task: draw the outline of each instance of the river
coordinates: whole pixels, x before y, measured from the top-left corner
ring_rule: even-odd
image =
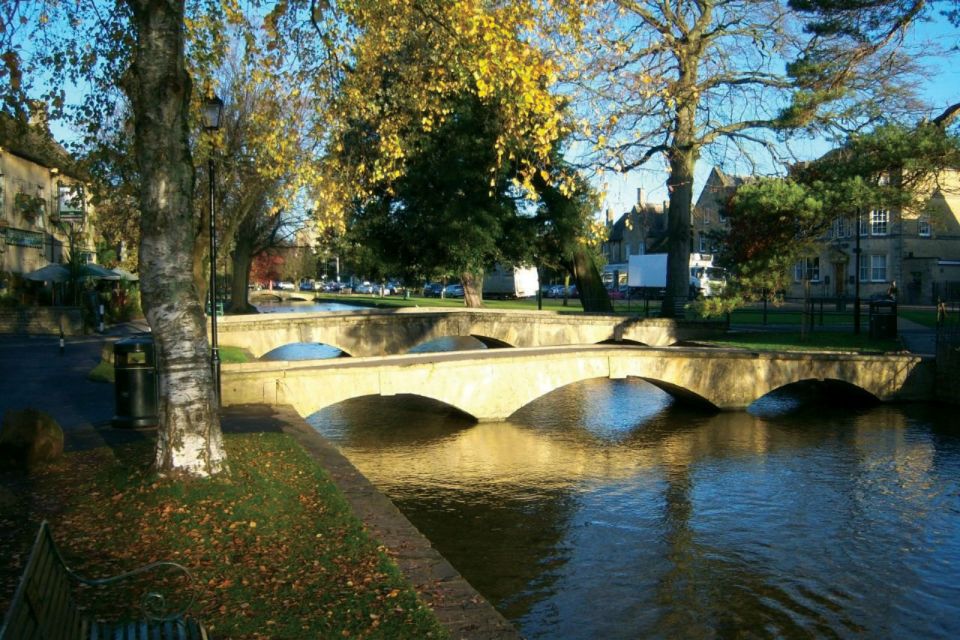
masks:
[[[840,406],[802,385],[768,396],[744,412],[709,413],[685,408],[643,380],[603,380],[573,384],[539,399],[504,422],[476,424],[451,408],[413,396],[359,398],[318,412],[308,420],[384,492],[466,578],[530,639],[709,638],[960,638],[960,428],[954,410],[934,405]]]
[[[675,406],[667,395],[642,381],[597,380],[559,389],[517,413],[507,422],[474,424],[449,409],[412,397],[359,399],[319,412],[309,420],[391,499],[457,569],[529,638],[638,638],[783,637],[960,638],[960,440],[954,416],[931,406],[840,408],[792,406],[790,397],[775,398],[749,412],[701,413]]]

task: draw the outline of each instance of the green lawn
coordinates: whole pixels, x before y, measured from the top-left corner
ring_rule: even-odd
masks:
[[[5,551],[0,556],[0,608],[6,610],[23,561],[41,519],[47,519],[66,559],[81,576],[104,577],[158,559],[170,559],[188,567],[195,577],[196,601],[191,611],[218,638],[351,638],[414,639],[447,637],[445,632],[377,542],[369,537],[330,478],[298,444],[282,433],[225,434],[230,475],[204,481],[184,482],[161,478],[150,470],[155,445],[151,441],[66,454],[60,461],[31,473],[29,481],[10,474],[0,475],[0,490],[4,506],[0,529]],[[136,612],[137,593],[127,586],[116,589],[83,589],[77,593],[82,605],[110,617],[121,617]],[[171,577],[166,593],[180,599],[188,591]]]
[[[702,340],[698,342],[716,346],[731,347],[762,351],[777,350],[810,350],[853,351],[867,353],[899,352],[903,347],[898,340],[871,340],[866,332],[856,335],[845,332],[814,332],[808,335],[806,339],[801,339],[800,332],[770,331],[759,332],[730,333],[718,339]]]

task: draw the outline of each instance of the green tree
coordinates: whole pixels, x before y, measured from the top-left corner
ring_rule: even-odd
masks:
[[[496,168],[496,141],[502,125],[496,106],[484,102],[475,96],[465,95],[451,106],[452,116],[436,128],[418,137],[416,151],[408,154],[401,177],[358,208],[348,228],[354,241],[369,248],[387,267],[398,269],[408,280],[425,273],[442,272],[457,274],[464,284],[466,306],[479,306],[483,271],[495,262],[508,258],[512,248],[523,243],[515,236],[521,229],[512,222],[519,214],[517,207],[520,199],[507,167]],[[371,149],[370,145],[351,138],[344,141],[345,148],[356,150]],[[370,128],[358,127],[356,136],[369,135]]]
[[[214,74],[237,35],[258,74],[272,75],[291,68],[298,87],[304,87],[316,108],[309,121],[320,129],[350,126],[353,114],[379,110],[384,95],[372,99],[357,89],[386,71],[398,73],[402,81],[392,85],[408,105],[420,104],[422,108],[390,111],[376,121],[382,153],[360,180],[335,172],[314,190],[315,210],[330,218],[334,226],[354,194],[369,192],[370,179],[377,184],[394,179],[407,149],[397,144],[402,130],[414,123],[444,121],[443,99],[466,88],[480,97],[505,94],[504,134],[497,143],[497,162],[506,162],[511,139],[534,136],[540,156],[546,156],[561,127],[554,111],[560,100],[549,91],[557,66],[530,45],[537,17],[553,15],[555,4],[516,0],[491,5],[470,0],[362,0],[342,3],[295,0],[275,3],[269,13],[255,0],[246,13],[233,1],[139,0],[6,0],[0,13],[0,57],[3,63],[3,109],[19,113],[30,97],[41,97],[52,107],[52,116],[73,115],[84,135],[96,136],[102,119],[125,103],[132,117],[133,153],[137,168],[140,227],[139,269],[144,310],[156,341],[160,383],[160,424],[156,461],[160,471],[205,477],[226,468],[212,379],[203,308],[191,266],[200,213],[196,210],[194,151],[206,148],[214,141],[198,138],[195,115],[202,98],[215,90]],[[396,55],[410,40],[410,33],[431,43],[419,56]],[[89,88],[79,105],[67,105],[66,87],[70,82]],[[334,109],[328,107],[333,90],[342,97]]]

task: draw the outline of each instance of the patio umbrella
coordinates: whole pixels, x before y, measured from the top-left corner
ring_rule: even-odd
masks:
[[[109,280],[120,280],[121,276],[113,271],[94,263],[84,263],[80,269],[80,277],[88,277],[96,279]]]
[[[34,281],[40,281],[65,282],[70,279],[70,274],[69,270],[66,266],[61,264],[51,263],[41,268],[31,272],[23,274],[23,278]]]
[[[112,271],[119,276],[121,280],[128,281],[138,281],[139,279],[138,275],[119,267],[115,267]]]

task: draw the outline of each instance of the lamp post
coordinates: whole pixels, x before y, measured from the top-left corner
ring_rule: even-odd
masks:
[[[214,404],[216,408],[220,409],[221,391],[221,366],[218,347],[216,293],[216,272],[217,250],[215,227],[215,192],[214,188],[215,180],[212,143],[208,162],[209,208],[210,258],[210,283],[209,288],[211,323],[211,363],[214,388]],[[211,133],[217,131],[220,127],[224,103],[219,97],[213,95],[205,101],[203,108],[204,129]]]
[[[861,249],[861,210],[859,206],[857,208],[857,221],[855,231],[855,247],[854,252],[855,256],[854,283],[855,296],[854,305],[854,334],[858,336],[861,332],[861,321],[860,314],[861,308],[860,287]]]

